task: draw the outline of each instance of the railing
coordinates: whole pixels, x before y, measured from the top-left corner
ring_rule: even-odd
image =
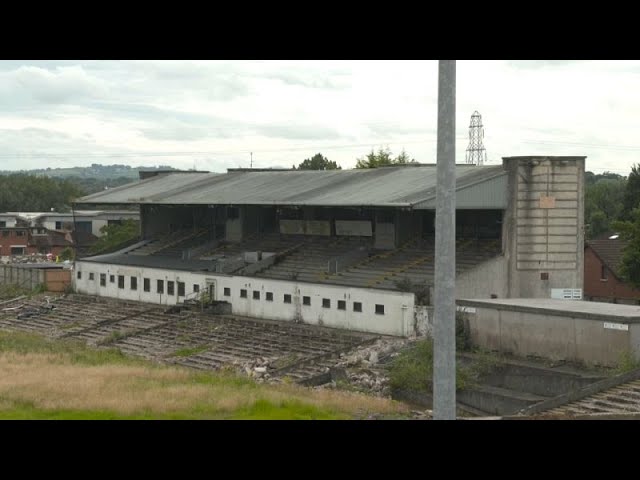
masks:
[[[360,260],[369,256],[369,248],[362,246],[344,254],[331,258],[327,263],[327,274],[336,274],[346,269],[360,261]]]

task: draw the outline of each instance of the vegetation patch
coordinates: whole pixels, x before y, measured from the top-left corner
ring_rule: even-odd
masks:
[[[2,283],[0,286],[0,300],[10,300],[14,298],[20,297],[24,295],[30,295],[32,290],[10,283]]]
[[[400,353],[391,364],[389,370],[389,380],[391,388],[397,390],[407,390],[421,392],[432,392],[433,372],[433,343],[431,339],[419,340],[412,346]],[[476,384],[483,375],[487,374],[500,363],[499,359],[495,354],[485,351],[477,351],[474,359],[468,366],[456,361],[456,390],[463,390]]]
[[[172,355],[172,356],[177,357],[187,357],[207,350],[209,347],[205,345],[201,345],[203,346],[199,346],[188,348],[182,348],[175,351]]]
[[[32,334],[0,332],[0,419],[331,419],[380,417],[391,418],[407,416],[409,412],[406,406],[394,401],[347,392],[328,390],[315,390],[291,384],[270,385],[258,384],[248,377],[237,375],[230,371],[202,372],[180,367],[161,365],[139,359],[130,358],[113,349],[93,349],[76,341],[64,340],[51,340]]]
[[[111,334],[107,337],[103,339],[98,342],[99,345],[108,345],[114,343],[127,337],[127,332],[124,332],[116,330],[116,331],[111,332]]]
[[[636,358],[632,352],[625,350],[620,355],[618,363],[615,369],[615,374],[621,374],[629,372],[640,369],[640,359]]]

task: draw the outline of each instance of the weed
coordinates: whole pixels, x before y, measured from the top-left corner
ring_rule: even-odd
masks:
[[[98,345],[108,345],[110,344],[115,343],[120,340],[121,340],[127,336],[127,333],[116,330],[112,332],[109,336],[97,342]]]
[[[390,385],[392,389],[417,391],[422,392],[431,392],[433,379],[433,344],[431,339],[425,339],[417,342],[411,347],[401,352],[394,360],[389,369],[389,375]],[[456,363],[456,390],[463,390],[476,384],[479,378],[488,373],[499,364],[499,359],[493,354],[489,352],[479,352],[475,362],[467,366]]]
[[[177,357],[187,357],[204,351],[208,349],[208,346],[204,345],[200,345],[202,346],[198,346],[189,348],[188,347],[179,349],[174,352],[173,352],[172,356]]]
[[[628,350],[625,350],[620,354],[615,371],[617,374],[621,374],[629,372],[635,370],[640,369],[640,359],[635,357],[633,353]]]

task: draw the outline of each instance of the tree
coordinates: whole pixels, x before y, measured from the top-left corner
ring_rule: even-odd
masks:
[[[310,158],[306,159],[301,163],[299,164],[298,169],[303,170],[332,170],[341,169],[341,166],[337,165],[336,161],[330,161],[320,153],[318,153]]]
[[[403,148],[402,153],[393,159],[392,153],[389,147],[384,148],[380,147],[377,153],[373,150],[363,158],[357,158],[356,168],[376,168],[380,166],[393,165],[398,165],[412,163],[416,163],[415,159],[410,158]]]
[[[620,218],[622,212],[623,198],[626,182],[624,177],[618,175],[617,178],[605,177],[600,177],[585,187],[585,216],[586,232],[587,238],[594,238],[604,233],[609,232],[611,228],[610,223]]]
[[[115,250],[139,238],[139,222],[131,219],[126,219],[120,224],[106,225],[100,228],[102,235],[90,249],[92,254],[105,253]]]
[[[640,207],[631,211],[630,220],[620,221],[613,222],[613,228],[627,244],[624,249],[619,270],[622,277],[626,282],[637,288],[640,288]]]
[[[77,198],[85,194],[83,190],[69,180],[65,179],[51,178],[44,176],[19,173],[4,176],[0,175],[0,212],[13,211],[49,211],[53,209],[60,212],[70,211],[70,205]]]
[[[628,176],[624,193],[623,202],[622,218],[625,220],[632,220],[632,211],[636,208],[640,207],[640,164],[633,166],[631,172]]]

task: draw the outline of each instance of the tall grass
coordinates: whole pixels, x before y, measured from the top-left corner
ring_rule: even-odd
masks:
[[[262,419],[312,419],[363,418],[373,413],[391,416],[403,414],[407,409],[397,402],[353,393],[328,390],[313,390],[293,385],[264,385],[228,372],[201,372],[155,364],[142,360],[129,358],[112,349],[92,349],[72,341],[55,341],[29,334],[0,332],[0,418],[70,418],[85,419],[135,418]]]

